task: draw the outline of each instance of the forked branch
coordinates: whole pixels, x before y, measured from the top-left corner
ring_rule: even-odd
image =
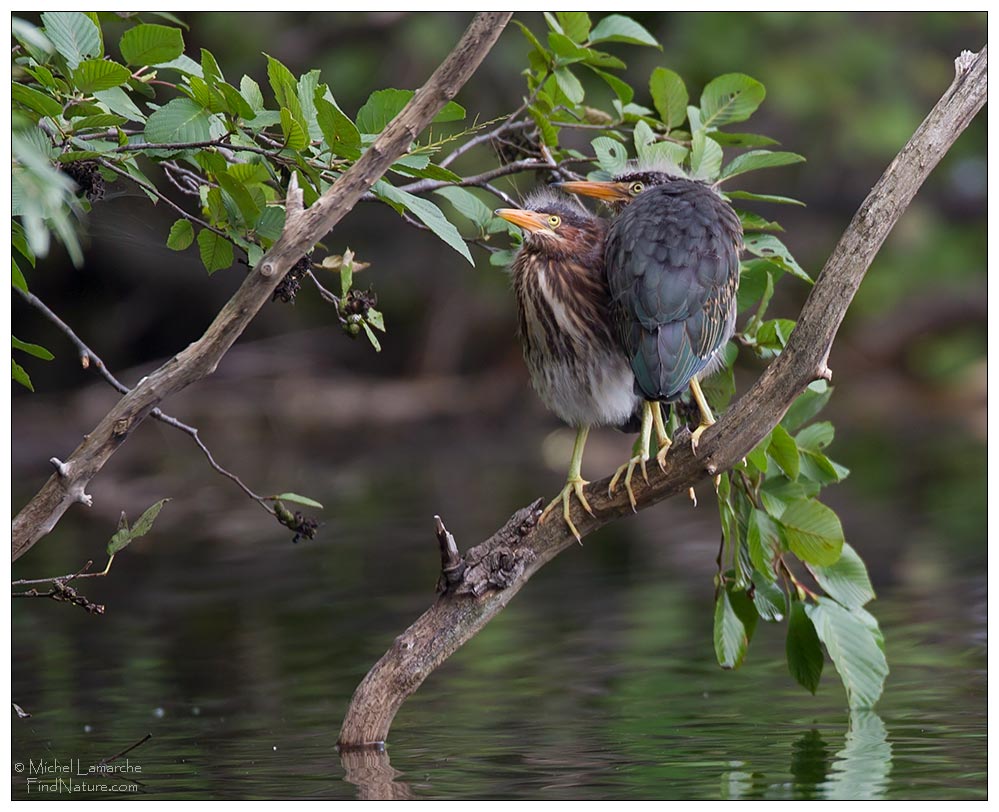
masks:
[[[798,395],[814,380],[831,376],[826,362],[841,321],[876,253],[924,181],[987,100],[987,48],[976,55],[965,51],[956,61],[957,77],[863,202],[824,267],[804,307],[785,350],[741,399],[702,438],[695,458],[688,442],[676,442],[668,457],[665,472],[652,465],[649,485],[640,480],[635,488],[639,511],[686,490],[700,481],[731,468],[772,430]],[[338,741],[342,749],[382,746],[397,711],[428,675],[495,616],[542,565],[576,543],[556,510],[539,523],[541,500],[515,513],[497,533],[465,554],[460,578],[453,566],[460,559],[439,519],[437,533],[442,545],[442,559],[452,563],[442,574],[443,591],[434,604],[399,637],[358,686],[348,708]],[[583,536],[632,510],[622,488],[616,498],[607,498],[607,479],[589,486],[586,495],[596,515],[591,517],[573,502],[573,520]]]
[[[451,53],[363,155],[349,168],[319,200],[305,210],[301,204],[301,192],[289,187],[286,224],[282,234],[214,320],[202,337],[148,376],[120,400],[65,462],[59,462],[56,472],[14,520],[12,530],[12,559],[16,559],[50,531],[73,503],[91,504],[85,488],[134,429],[166,398],[213,372],[226,352],[273,293],[289,269],[352,209],[355,205],[467,81],[498,38],[512,13],[478,13]]]

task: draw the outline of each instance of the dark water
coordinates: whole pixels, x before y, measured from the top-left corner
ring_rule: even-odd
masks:
[[[441,511],[462,548],[483,538],[516,508],[557,484],[558,475],[524,460],[525,449],[537,451],[547,429],[519,427],[514,435],[430,426],[416,442],[410,429],[386,430],[361,454],[344,438],[312,438],[304,456],[300,444],[260,443],[265,453],[242,466],[259,480],[309,483],[298,488],[326,502],[325,525],[316,541],[294,545],[172,441],[156,471],[141,470],[142,447],[94,486],[97,503],[145,505],[168,493],[177,497],[150,536],[117,558],[110,577],[81,583],[80,590],[109,608],[103,618],[45,600],[14,601],[12,698],[33,716],[13,721],[13,797],[43,797],[29,775],[33,762],[94,764],[153,734],[126,758],[141,771],[102,780],[130,792],[103,797],[182,798],[355,797],[596,799],[603,798],[983,798],[986,794],[986,581],[979,546],[950,549],[915,516],[920,533],[888,535],[885,517],[842,492],[837,503],[851,542],[869,559],[880,599],[872,606],[885,632],[891,675],[878,711],[849,715],[839,680],[828,662],[817,697],[795,686],[783,662],[783,628],[759,624],[745,667],[734,673],[717,669],[711,645],[712,578],[718,530],[709,490],[698,509],[677,500],[605,529],[542,570],[499,617],[427,681],[400,711],[386,753],[339,756],[334,746],[346,702],[368,668],[431,600],[438,562],[430,516]],[[99,552],[115,523],[105,514],[76,513],[16,566],[15,578],[68,572]],[[623,450],[614,436],[595,440],[590,464],[597,470]],[[338,460],[336,467],[316,467],[316,459]]]

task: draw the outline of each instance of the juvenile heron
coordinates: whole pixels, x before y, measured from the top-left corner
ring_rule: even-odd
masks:
[[[621,473],[626,470],[625,484],[634,507],[630,481],[635,465],[641,465],[644,473],[653,422],[661,445],[656,457],[661,467],[671,443],[664,427],[660,403],[678,400],[689,386],[702,418],[690,439],[695,453],[701,435],[715,420],[697,380],[715,372],[723,363],[722,350],[734,331],[743,233],[737,213],[708,185],[668,171],[637,169],[607,182],[580,181],[558,184],[563,190],[604,200],[616,213],[605,242],[605,262],[614,318],[620,340],[634,374],[636,391],[644,398],[642,433],[633,458],[620,469],[610,485],[612,491]]]
[[[498,209],[495,214],[523,229],[524,242],[512,266],[513,285],[519,308],[519,333],[533,386],[547,407],[577,432],[566,484],[560,495],[546,509],[545,514],[561,501],[565,521],[577,540],[581,537],[570,516],[570,493],[593,515],[582,488],[581,461],[589,429],[595,425],[625,426],[641,407],[633,370],[621,345],[610,308],[611,298],[604,268],[606,223],[572,200],[546,189],[527,199],[523,209]]]

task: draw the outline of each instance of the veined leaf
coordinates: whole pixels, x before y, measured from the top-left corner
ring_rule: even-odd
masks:
[[[201,258],[204,265],[209,274],[231,267],[234,259],[232,243],[211,231],[203,228],[199,233],[197,239]]]
[[[187,220],[183,219],[179,219],[171,227],[166,243],[168,248],[175,251],[182,251],[189,247],[194,241],[194,233],[192,224]]]
[[[799,467],[799,455],[797,446],[794,440],[786,430],[778,424],[772,432],[768,452],[790,481],[798,479]]]
[[[721,179],[727,179],[746,172],[766,168],[782,166],[802,162],[806,159],[802,156],[791,152],[776,152],[765,150],[755,150],[740,155],[733,159],[724,169],[721,174]]]
[[[45,12],[41,16],[45,34],[65,60],[72,71],[82,62],[89,57],[100,57],[103,52],[100,30],[86,14],[76,11],[69,12]]]
[[[652,72],[649,82],[649,88],[655,107],[667,129],[671,130],[683,124],[686,118],[686,110],[689,98],[685,85],[681,77],[675,71],[660,67]]]
[[[703,127],[718,127],[748,119],[759,106],[765,97],[765,88],[760,82],[744,74],[733,73],[720,76],[711,81],[703,90],[700,101]]]
[[[749,642],[747,633],[743,622],[736,613],[729,596],[728,590],[721,589],[716,600],[714,620],[714,645],[717,661],[724,669],[733,669],[741,665],[747,651]]]
[[[441,239],[465,257],[469,264],[474,264],[466,244],[453,224],[449,222],[438,207],[432,202],[391,186],[386,181],[379,181],[372,187],[372,191],[381,198],[401,206],[413,214]]]
[[[181,30],[175,27],[156,24],[141,24],[127,30],[120,39],[119,46],[122,56],[128,64],[136,66],[152,65],[171,61],[184,53],[184,43]]]
[[[52,360],[55,356],[47,349],[39,345],[22,341],[12,335],[12,348],[19,350],[42,360]]]
[[[211,121],[208,113],[194,101],[188,98],[176,98],[154,112],[147,121],[144,132],[146,142],[152,144],[176,144],[205,141],[211,138]]]
[[[836,513],[826,506],[814,499],[790,501],[778,520],[788,547],[795,555],[805,563],[826,566],[834,565],[840,557],[844,542],[842,526]]]
[[[601,19],[593,29],[589,38],[590,43],[597,43],[606,41],[631,43],[632,44],[660,47],[655,38],[641,25],[628,17],[614,14]]]
[[[882,647],[883,640],[877,625],[871,626],[871,616],[862,610],[851,612],[829,599],[819,598],[816,605],[807,605],[805,609],[843,682],[851,708],[871,708],[880,697],[889,671]]]
[[[864,562],[852,547],[844,541],[840,558],[833,564],[828,566],[808,565],[810,570],[823,590],[831,597],[848,609],[860,608],[876,597]]]
[[[795,600],[791,604],[786,643],[786,656],[789,670],[794,679],[814,695],[818,687],[824,664],[824,658],[818,636],[802,602]]]
[[[130,71],[125,67],[113,61],[97,59],[83,61],[72,72],[73,81],[83,93],[91,93],[116,87],[126,83],[131,77]]]

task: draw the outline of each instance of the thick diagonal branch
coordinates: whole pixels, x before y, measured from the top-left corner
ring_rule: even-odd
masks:
[[[682,492],[700,481],[732,467],[773,429],[794,400],[814,380],[831,376],[827,364],[830,348],[848,307],[882,243],[929,174],[987,100],[987,49],[976,55],[965,53],[956,61],[957,78],[891,164],[856,213],[822,271],[804,307],[785,351],[738,402],[703,436],[695,459],[687,442],[676,442],[669,455],[665,472],[655,471],[647,485],[639,480],[636,494],[639,510]],[[539,524],[540,502],[516,513],[494,536],[464,554],[465,569],[460,582],[447,584],[447,589],[425,613],[399,637],[358,686],[348,708],[339,738],[341,748],[377,746],[385,741],[397,710],[426,677],[497,614],[541,566],[576,543],[556,510]],[[583,536],[631,510],[623,489],[615,499],[607,496],[608,479],[586,489],[595,517],[574,505],[573,520]]]
[[[301,192],[290,188],[284,232],[213,321],[203,336],[147,377],[121,399],[13,520],[12,556],[15,560],[54,527],[65,511],[76,502],[90,504],[85,488],[139,423],[164,399],[213,372],[226,352],[273,293],[287,271],[354,207],[361,198],[466,82],[490,50],[510,18],[511,13],[480,13],[475,17],[452,52],[357,162],[309,209],[301,208]]]

